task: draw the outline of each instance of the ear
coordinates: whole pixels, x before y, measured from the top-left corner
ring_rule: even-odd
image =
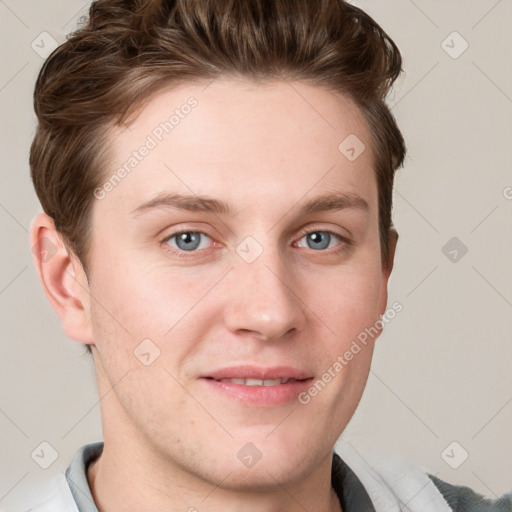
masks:
[[[396,250],[397,243],[399,238],[399,234],[394,228],[390,228],[388,238],[388,260],[387,265],[382,269],[387,279],[388,279],[392,271],[394,263],[394,259]]]
[[[47,298],[61,320],[66,336],[76,341],[87,344],[94,344],[90,316],[90,294],[88,281],[81,262],[66,247],[60,234],[56,229],[53,219],[42,212],[33,219],[30,229],[30,244],[35,267]]]
[[[388,259],[387,264],[382,266],[382,285],[381,298],[379,310],[379,314],[383,315],[387,309],[388,291],[388,284],[389,278],[393,268],[396,248],[399,236],[398,232],[394,228],[390,228],[388,235]]]

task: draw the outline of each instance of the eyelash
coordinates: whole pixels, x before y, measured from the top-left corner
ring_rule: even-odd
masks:
[[[314,228],[312,229],[307,229],[302,231],[298,237],[297,241],[299,241],[305,236],[312,233],[327,233],[340,239],[341,243],[337,246],[333,248],[316,251],[309,249],[315,252],[331,254],[337,254],[346,250],[349,246],[353,244],[352,240],[333,231]],[[208,234],[200,231],[188,230],[181,230],[167,236],[161,241],[161,245],[163,245],[165,250],[173,255],[183,258],[194,257],[199,252],[209,250],[207,249],[196,249],[192,251],[185,251],[171,247],[167,242],[178,235],[189,233],[201,234],[206,236],[211,239],[213,239]]]

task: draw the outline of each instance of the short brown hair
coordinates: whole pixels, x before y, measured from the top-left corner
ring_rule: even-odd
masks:
[[[96,188],[101,185],[108,170],[108,129],[125,123],[156,93],[169,85],[231,75],[259,81],[280,79],[305,81],[346,95],[356,103],[364,115],[372,136],[372,150],[378,188],[380,244],[382,264],[388,265],[388,244],[391,227],[392,194],[395,169],[403,165],[406,149],[402,135],[390,110],[385,103],[386,96],[402,69],[401,55],[396,45],[376,22],[362,10],[342,0],[99,0],[92,2],[86,22],[50,55],[42,67],[35,86],[34,103],[38,126],[30,151],[31,175],[35,189],[44,211],[54,219],[56,227],[71,250],[79,258],[88,276],[88,249],[91,239],[90,214]]]

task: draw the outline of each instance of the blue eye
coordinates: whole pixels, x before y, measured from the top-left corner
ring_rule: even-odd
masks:
[[[343,240],[343,238],[336,234],[329,231],[322,231],[318,230],[316,231],[311,231],[305,234],[300,240],[306,238],[308,247],[314,250],[321,250],[331,248],[330,243],[336,238],[339,240]]]
[[[192,231],[187,231],[174,234],[167,238],[166,238],[165,242],[181,251],[189,252],[194,251],[199,249],[203,249],[206,247],[201,247],[201,236],[209,238],[204,233]],[[176,246],[171,245],[169,242],[174,239],[176,240]]]
[[[203,232],[195,231],[181,231],[168,236],[161,242],[166,250],[179,257],[190,257],[197,256],[200,251],[204,251],[203,256],[207,253],[206,249],[209,249],[208,240],[213,241],[210,237]],[[331,252],[337,253],[348,249],[352,242],[348,239],[336,233],[329,231],[315,229],[317,230],[304,231],[298,243],[300,248],[305,246],[299,244],[305,238],[307,246],[306,247],[316,252],[323,251],[328,254]],[[333,247],[337,248],[333,251],[324,251]]]

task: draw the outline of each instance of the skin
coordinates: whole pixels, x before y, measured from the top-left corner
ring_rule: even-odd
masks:
[[[224,78],[209,84],[189,83],[157,93],[130,126],[112,131],[111,168],[114,173],[172,111],[194,95],[199,104],[129,175],[93,207],[89,283],[79,261],[67,251],[49,216],[40,213],[31,225],[31,245],[49,239],[59,250],[46,262],[37,254],[34,259],[47,297],[58,314],[68,338],[92,345],[98,383],[105,446],[102,456],[89,468],[89,484],[100,511],[208,511],[338,511],[342,509],[330,482],[333,447],[355,411],[367,381],[375,337],[305,406],[295,400],[278,407],[251,407],[211,390],[199,376],[212,369],[248,363],[264,366],[289,365],[305,370],[317,379],[345,352],[359,333],[373,325],[386,310],[388,282],[397,238],[390,237],[391,266],[383,267],[380,257],[377,192],[368,128],[358,108],[346,98],[312,85],[280,81],[262,84]],[[204,195],[226,201],[240,211],[234,216],[161,207],[135,215],[130,212],[162,191]],[[352,208],[301,215],[298,210],[304,202],[329,192],[355,193],[368,203],[368,211]],[[352,163],[337,148],[348,134],[355,134],[368,148]],[[160,355],[147,367],[133,354],[137,346],[147,337],[160,349]],[[256,239],[264,252],[249,264],[235,250],[248,235]],[[170,236],[180,231],[202,232],[199,249],[186,251]],[[248,469],[236,455],[247,442],[256,445],[263,457]],[[307,233],[324,232],[325,246],[311,240]]]

